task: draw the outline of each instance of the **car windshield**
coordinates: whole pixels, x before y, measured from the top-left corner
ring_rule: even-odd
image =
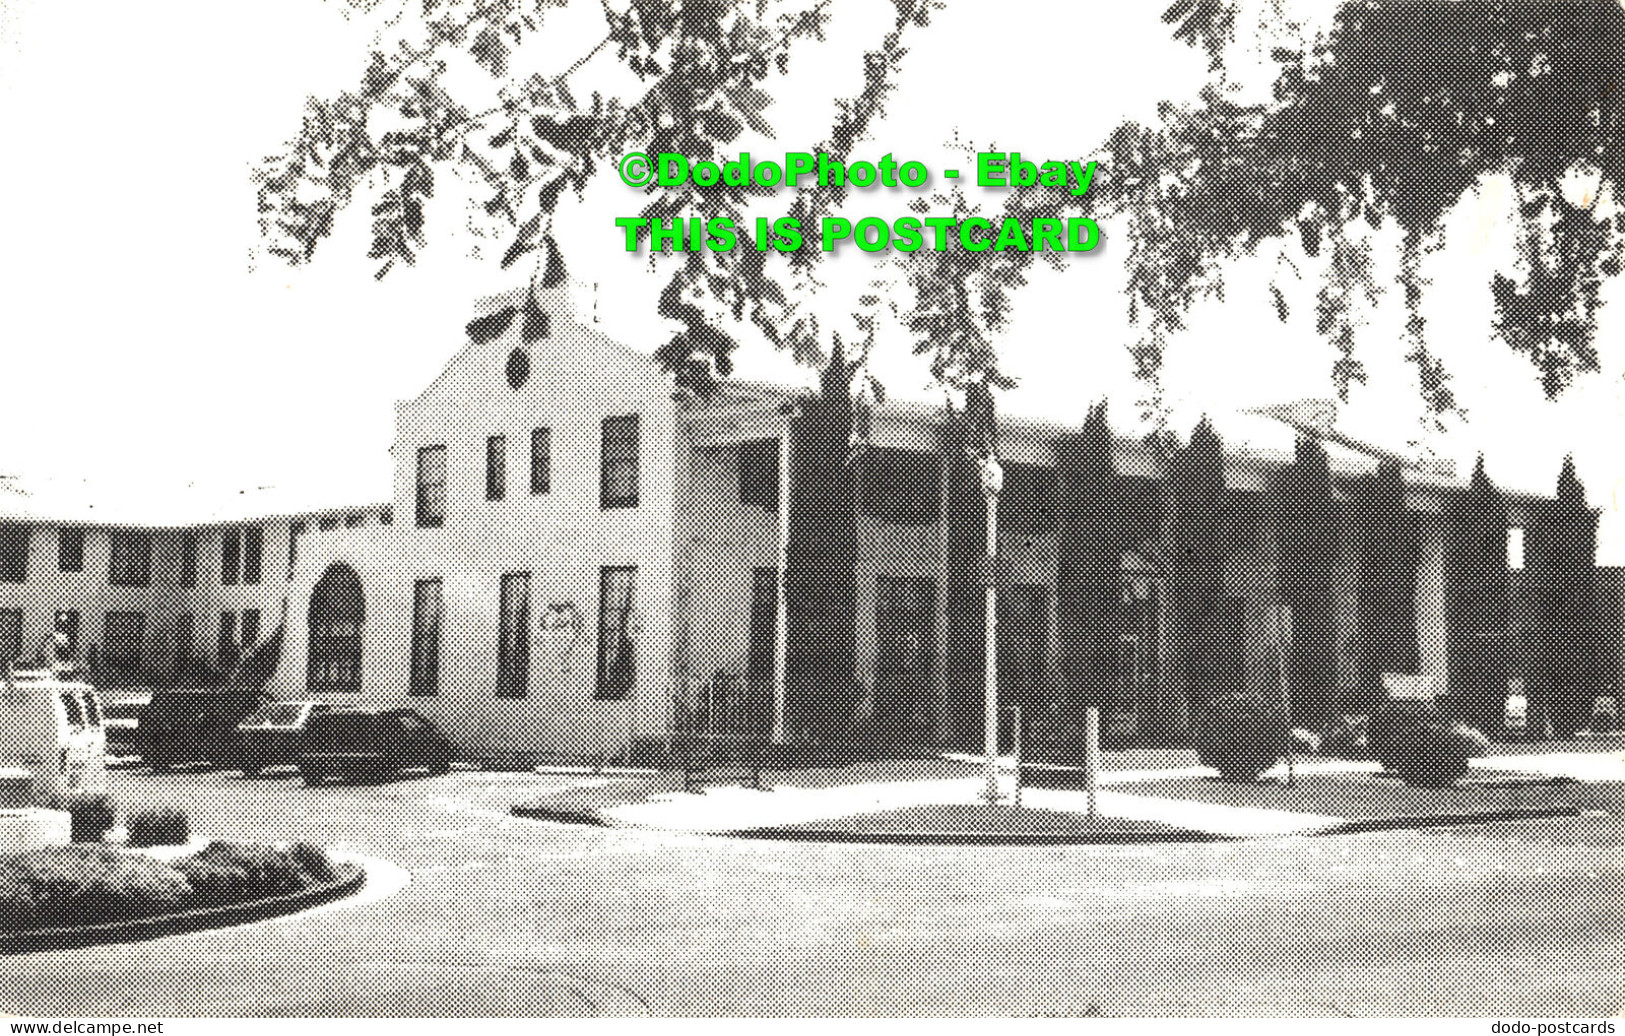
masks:
[[[293,701],[268,702],[243,721],[243,725],[262,726],[293,726],[299,723],[308,707],[308,703]]]

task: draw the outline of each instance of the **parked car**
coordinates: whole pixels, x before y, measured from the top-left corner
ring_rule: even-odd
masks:
[[[332,708],[326,703],[308,700],[267,701],[238,725],[238,764],[245,776],[256,776],[271,768],[299,765],[305,729],[310,718]]]
[[[131,757],[139,754],[137,729],[140,712],[151,702],[152,692],[116,692],[106,704],[104,724],[108,757]]]
[[[208,763],[217,766],[234,766],[238,758],[237,725],[259,706],[262,699],[260,690],[212,689],[208,690],[159,690],[138,716],[136,742],[143,760],[156,771],[192,764]]]
[[[449,742],[424,716],[410,709],[342,708],[311,715],[306,726],[298,764],[306,784],[315,785],[326,779],[379,779],[410,769],[423,769],[434,775],[448,773],[453,751]]]

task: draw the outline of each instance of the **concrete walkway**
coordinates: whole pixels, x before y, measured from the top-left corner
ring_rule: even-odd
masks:
[[[888,781],[810,788],[782,785],[765,791],[730,785],[709,785],[697,793],[668,793],[643,801],[606,807],[597,814],[609,825],[703,833],[716,833],[800,825],[909,808],[978,802],[983,785],[981,777]],[[1155,822],[1219,837],[1268,837],[1328,830],[1346,822],[1344,817],[1218,804],[1103,789],[1097,795],[1097,813],[1106,818]],[[1625,780],[1625,754],[1564,752],[1494,756],[1471,761],[1474,768],[1593,782]],[[1138,783],[1216,776],[1215,770],[1200,766],[1168,769],[1117,770],[1100,774],[1100,785],[1105,789]],[[1025,788],[1022,802],[1034,808],[1081,814],[1087,812],[1087,793],[1077,789]],[[1366,773],[1381,770],[1377,762],[1326,760],[1296,765],[1299,774]],[[1013,760],[1005,758],[1003,787],[1009,793]],[[1284,762],[1265,775],[1285,777]],[[976,757],[949,756],[966,762]]]

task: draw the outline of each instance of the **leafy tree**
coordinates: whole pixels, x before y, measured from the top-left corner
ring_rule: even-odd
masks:
[[[1360,561],[1357,579],[1358,617],[1354,647],[1355,689],[1361,701],[1353,703],[1355,712],[1366,713],[1386,696],[1381,676],[1383,672],[1414,673],[1419,660],[1416,630],[1416,576],[1419,554],[1417,522],[1405,505],[1405,481],[1398,461],[1382,460],[1375,473],[1360,480],[1352,510]]]
[[[1337,685],[1337,651],[1333,588],[1333,574],[1341,528],[1325,450],[1315,440],[1298,437],[1294,464],[1281,473],[1278,504],[1274,509],[1279,556],[1276,576],[1282,601],[1291,608],[1291,636],[1287,662],[1293,721],[1319,728],[1333,715]]]
[[[1488,479],[1481,456],[1476,463],[1469,485],[1447,508],[1446,519],[1449,539],[1446,559],[1448,676],[1449,693],[1462,719],[1488,734],[1500,729],[1504,721],[1504,704],[1508,686],[1509,581],[1507,559],[1508,507],[1504,496]]]
[[[1569,737],[1586,722],[1597,679],[1596,665],[1599,655],[1595,598],[1596,515],[1586,504],[1584,486],[1577,477],[1571,457],[1565,459],[1553,501],[1540,501],[1528,532],[1526,573],[1533,599],[1533,632],[1529,661],[1527,690],[1530,730],[1542,730],[1548,722],[1557,737]]]
[[[1214,76],[1196,103],[1164,103],[1154,124],[1124,123],[1102,145],[1111,170],[1081,208],[1125,219],[1129,248],[1128,313],[1139,332],[1129,346],[1137,374],[1152,386],[1151,412],[1160,412],[1160,377],[1167,347],[1198,299],[1223,295],[1227,264],[1269,242],[1282,242],[1271,301],[1283,322],[1291,316],[1280,278],[1317,278],[1315,328],[1338,349],[1330,377],[1341,398],[1367,377],[1355,345],[1363,306],[1375,304],[1386,287],[1375,279],[1374,250],[1397,242],[1400,292],[1407,310],[1406,348],[1424,404],[1435,420],[1460,409],[1447,371],[1428,346],[1422,306],[1427,286],[1423,259],[1442,245],[1442,217],[1488,175],[1506,175],[1513,183],[1520,252],[1513,267],[1494,274],[1490,285],[1500,337],[1532,361],[1547,396],[1557,397],[1578,375],[1599,369],[1595,330],[1603,279],[1619,274],[1625,242],[1625,210],[1595,204],[1607,191],[1620,200],[1625,156],[1625,10],[1614,0],[1462,0],[1446,3],[1341,0],[1331,29],[1301,44],[1271,50],[1280,68],[1270,102],[1243,101],[1224,63],[1238,36],[1236,0],[1178,0],[1163,14],[1179,38],[1208,50]],[[1080,206],[1049,188],[1014,191],[1008,206],[1016,215],[1051,215]],[[1277,10],[1260,32],[1277,39],[1303,33]]]
[[[564,0],[424,0],[382,31],[357,86],[330,98],[311,98],[297,137],[255,170],[262,240],[266,253],[294,265],[310,261],[345,209],[359,201],[370,206],[373,234],[369,256],[380,261],[379,278],[398,262],[411,263],[426,244],[425,229],[437,179],[454,170],[484,186],[483,198],[468,219],[481,233],[507,241],[501,265],[533,263],[532,287],[562,283],[567,265],[550,227],[564,189],[582,191],[590,180],[628,151],[676,152],[698,160],[726,154],[747,128],[769,135],[770,80],[786,71],[796,41],[822,37],[828,0],[773,17],[761,0],[633,0],[624,12],[604,4],[606,34],[559,73],[538,74],[525,69],[563,65],[547,21]],[[826,339],[805,299],[815,284],[804,272],[818,250],[795,252],[800,292],[787,292],[754,248],[665,255],[671,274],[658,309],[682,328],[659,353],[668,368],[688,375],[696,352],[713,357],[716,373],[728,375],[736,342],[710,310],[749,320],[774,344],[813,364],[828,358]],[[878,47],[863,56],[865,83],[856,97],[837,101],[837,116],[822,149],[843,160],[881,112],[905,53],[903,34],[926,24],[941,0],[894,0],[895,22]],[[744,227],[744,207],[756,187],[650,187],[644,218],[727,217]],[[600,52],[609,52],[636,77],[643,91],[635,97],[577,96],[570,79]],[[845,188],[803,189],[796,205],[814,215],[841,203]]]
[[[1113,463],[1114,438],[1108,423],[1105,402],[1091,407],[1081,432],[1058,443],[1059,499],[1057,530],[1057,653],[1062,686],[1063,713],[1076,720],[1084,706],[1107,706],[1115,694],[1118,588],[1123,553],[1135,542],[1134,516],[1126,511],[1127,493]]]
[[[1168,639],[1172,668],[1162,683],[1173,699],[1152,718],[1152,736],[1167,739],[1182,737],[1188,724],[1189,709],[1219,693],[1232,690],[1239,659],[1231,657],[1221,623],[1223,600],[1223,563],[1228,544],[1230,510],[1224,482],[1223,443],[1204,416],[1185,446],[1172,450],[1167,465],[1163,544],[1168,567],[1170,628]]]

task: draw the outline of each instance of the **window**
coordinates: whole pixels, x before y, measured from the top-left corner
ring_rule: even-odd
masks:
[[[235,528],[222,530],[222,585],[236,585],[240,577],[242,548],[240,531]]]
[[[53,621],[53,630],[62,637],[58,650],[60,658],[65,660],[77,657],[80,638],[80,613],[75,610],[62,610],[56,612]]]
[[[129,679],[134,677],[140,666],[141,645],[145,631],[145,615],[139,612],[120,611],[105,613],[102,664],[114,676]]]
[[[26,581],[29,534],[28,526],[20,524],[0,524],[0,582],[21,583]]]
[[[487,437],[486,460],[486,500],[497,501],[504,499],[506,491],[506,437],[501,435]]]
[[[180,548],[179,585],[183,587],[193,587],[197,585],[199,562],[199,536],[197,532],[188,530],[181,534]]]
[[[318,521],[318,531],[331,531],[337,529],[339,525],[339,518],[334,515],[321,517]]]
[[[414,582],[414,595],[413,631],[409,693],[421,695],[437,694],[438,689],[440,640],[442,621],[442,581],[438,579],[425,579]]]
[[[18,609],[2,609],[0,613],[0,664],[15,662],[20,658],[23,652],[22,637],[22,611]]]
[[[289,537],[288,560],[288,580],[292,580],[294,576],[298,553],[298,538],[306,531],[306,524],[302,521],[291,523]]]
[[[936,621],[936,584],[931,578],[903,577],[879,575],[876,584],[875,628],[876,632],[876,673],[888,677],[926,674],[933,670]]]
[[[195,646],[195,616],[190,613],[183,613],[177,617],[175,639],[176,660],[178,664],[188,663],[194,658]]]
[[[393,509],[390,507],[385,507],[379,511],[379,524],[385,526],[392,525],[393,519]]]
[[[770,439],[747,442],[740,445],[738,458],[740,502],[744,505],[776,510],[779,504],[780,452],[778,441]]]
[[[220,669],[224,672],[229,672],[235,667],[240,655],[236,627],[236,614],[231,611],[225,611],[220,614],[218,644],[218,661]]]
[[[261,623],[261,612],[257,609],[245,609],[242,613],[240,624],[240,633],[239,642],[243,653],[251,652],[257,645],[259,639]]]
[[[150,531],[115,530],[110,534],[111,544],[109,581],[112,586],[144,587],[150,586],[153,536]]]
[[[550,427],[534,428],[531,434],[530,473],[530,491],[534,495],[551,493],[551,442]]]
[[[243,533],[243,551],[242,580],[244,584],[255,585],[260,584],[263,558],[263,528],[259,526],[248,526]]]
[[[524,697],[528,690],[529,625],[529,573],[512,573],[502,576],[500,591],[499,666],[497,697]]]
[[[59,530],[59,570],[63,572],[83,572],[84,564],[85,532],[82,528],[64,528]]]
[[[940,456],[886,448],[869,450],[863,458],[860,479],[860,496],[863,513],[880,522],[902,525],[924,525],[936,522],[941,505]]]
[[[345,528],[360,528],[364,523],[364,515],[360,513],[353,513],[345,516],[344,522]]]
[[[634,414],[605,418],[602,423],[601,473],[601,509],[630,508],[638,506],[639,460],[639,416]]]
[[[600,700],[622,700],[630,695],[636,679],[635,650],[631,630],[636,571],[636,567],[602,567],[600,573],[600,600],[598,629],[597,688],[596,697]]]
[[[357,692],[361,690],[363,627],[365,616],[365,601],[360,579],[351,567],[336,562],[328,568],[312,590],[308,614],[307,689],[312,692]]]
[[[444,445],[421,447],[418,452],[416,494],[416,525],[421,528],[438,528],[444,525],[446,506],[446,449]]]

